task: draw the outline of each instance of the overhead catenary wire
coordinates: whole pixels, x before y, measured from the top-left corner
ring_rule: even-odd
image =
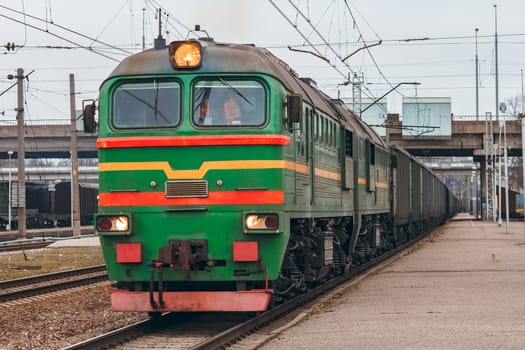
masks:
[[[290,0],[288,0],[290,4],[294,7],[298,14],[300,14],[303,19],[308,22],[314,31],[321,39],[327,47],[327,48],[331,50],[334,55],[339,59],[340,59],[351,74],[354,75],[355,73],[348,64],[343,61],[341,55],[325,40],[323,36],[311,23],[310,19],[302,13],[298,7]],[[321,52],[314,47],[309,39],[298,29],[297,25],[294,25],[294,27],[310,46],[321,56],[323,56]],[[348,75],[338,69],[336,65],[332,63],[328,60],[329,64],[343,77],[348,80]],[[272,5],[282,14],[287,20],[288,18],[281,9],[277,7],[273,0],[269,0]]]
[[[471,41],[475,37],[470,35],[465,35],[463,36],[433,37],[413,38],[404,38],[382,39],[382,46],[396,46],[400,45],[404,46],[409,45],[423,45],[421,46],[430,45],[472,45]],[[478,45],[493,45],[492,36],[490,35],[478,35],[479,39],[484,38],[488,40],[484,41],[479,41]],[[329,42],[330,45],[355,45],[361,43],[358,41],[338,41],[334,42]],[[511,33],[507,34],[498,34],[498,36],[502,38],[509,37],[518,37],[525,36],[525,33]],[[500,44],[525,45],[525,41],[499,41]],[[266,48],[273,49],[286,49],[288,45],[265,45]],[[297,47],[308,46],[300,43],[296,43],[289,46]],[[326,44],[318,42],[310,45],[317,46],[324,46]],[[455,42],[441,43],[435,41],[454,41],[456,40],[464,40]]]
[[[324,55],[319,51],[315,45],[313,45],[309,38],[305,36],[293,22],[277,5],[273,0],[268,0],[274,7],[285,19],[291,26],[295,28],[297,32],[301,35],[305,42],[309,43],[310,47],[315,51],[316,55],[323,57]],[[332,62],[326,58],[325,61],[338,73],[348,82],[349,77],[347,73],[343,72]],[[354,72],[347,63],[342,62],[353,76]],[[330,46],[318,31],[317,32],[318,34],[325,43],[325,45]],[[298,10],[297,12],[304,17],[304,15]],[[340,57],[340,55],[335,51],[336,56]],[[292,2],[292,6],[296,7],[295,6]],[[307,22],[309,20],[306,18]]]
[[[146,2],[147,4],[154,13],[156,12],[156,8],[160,8],[172,21],[182,27],[186,32],[190,32],[192,29],[183,23],[175,16],[169,11],[163,7],[161,5],[158,1],[152,0],[147,0]],[[167,21],[166,26],[166,28],[170,27],[171,28],[175,31],[180,39],[184,38],[185,36],[184,34],[180,32],[178,28],[173,24],[172,23]]]
[[[19,46],[15,46],[15,50],[14,50],[13,54],[16,54],[20,48],[21,47],[25,46],[27,42],[27,28],[28,27],[24,26],[24,39],[23,44]],[[22,4],[23,16],[24,23],[26,23],[26,14],[24,1],[22,0],[21,3]]]
[[[128,2],[128,0],[124,0],[124,2],[117,12],[113,16],[109,21],[102,29],[96,37],[94,38],[93,39],[90,45],[87,46],[91,47],[96,41],[97,43],[99,38],[113,22],[118,16],[124,8]]]
[[[344,61],[342,56],[337,52],[317,29],[316,27],[312,25],[311,21],[291,0],[287,0],[291,5],[297,12],[310,26],[324,44],[336,57],[346,68],[352,76],[356,76],[357,73],[350,67],[348,63]],[[273,0],[268,0],[274,7],[302,37],[308,44],[309,42],[311,48],[315,51],[316,55],[323,56],[323,55],[316,46],[312,45],[311,40],[307,37],[302,32],[298,27],[277,5]],[[338,68],[336,64],[327,59],[326,60],[331,67],[345,79],[345,83],[342,85],[346,85],[350,83],[350,75],[342,71]],[[365,86],[361,85],[360,88],[364,88],[365,91],[361,90],[365,96],[374,100],[376,99],[370,90]]]
[[[49,24],[66,31],[84,38],[91,40],[107,47],[109,47],[118,51],[122,51],[128,54],[131,54],[131,52],[122,49],[117,46],[104,42],[69,28],[58,24],[51,20],[43,19],[39,17],[22,12],[8,7],[0,4],[0,7],[12,12],[26,16],[35,20]],[[50,33],[48,29],[45,31]]]
[[[60,110],[55,106],[38,97],[34,94],[33,93],[28,91],[29,95],[33,98],[40,102],[61,115],[65,117],[68,117],[68,113],[63,111],[64,110]],[[32,90],[39,91],[38,89],[32,88]],[[64,95],[66,94],[62,94],[60,95]]]
[[[51,2],[51,0],[46,0],[45,4],[46,14],[46,22],[51,23],[53,22]],[[46,25],[46,29],[48,29],[47,27],[47,23]]]
[[[393,84],[389,81],[382,71],[370,50],[370,47],[372,47],[372,45],[368,45],[363,35],[351,10],[347,0],[344,0],[345,5],[353,20],[354,20],[355,26],[360,35],[361,40],[365,44],[365,48],[369,55],[376,68],[381,76],[388,84],[391,88],[394,88]],[[376,37],[377,36],[379,40],[379,44],[383,43],[382,42],[381,38],[376,33]],[[400,91],[394,90],[398,93],[404,96],[404,95],[399,92]]]
[[[323,42],[324,46],[331,50],[334,55],[338,58],[353,76],[357,75],[345,61],[348,57],[344,58],[338,53],[328,41],[324,39],[323,35],[317,30],[316,26],[313,26],[309,17],[304,14],[291,0],[288,1],[296,11],[311,27],[313,30]],[[354,16],[347,1],[344,1],[347,10],[352,18],[355,27],[359,34],[359,38],[365,45],[363,49],[366,49],[374,65],[381,76],[387,82],[390,87],[394,87],[383,73],[377,62],[371,52],[369,48],[376,45],[367,45],[367,44]],[[298,28],[296,24],[293,24],[289,18],[284,13],[272,0],[269,0],[270,2],[289,23],[296,29],[316,52],[320,56],[322,56],[319,51],[311,42],[311,41],[304,36]],[[338,73],[342,75],[348,82],[349,77],[338,69],[335,64],[331,63],[328,59],[326,59]],[[369,97],[375,98],[365,85],[364,88],[369,93],[364,93]],[[378,34],[374,31],[379,40],[379,44],[381,44],[381,39]]]
[[[134,50],[136,49],[138,44],[137,41],[137,36],[135,28],[135,14],[132,3],[133,2],[129,1],[129,20],[131,40],[130,45]]]
[[[45,32],[49,34],[76,46],[92,52],[108,59],[118,62],[119,60],[116,59],[110,56],[104,54],[92,49],[92,48],[85,46],[83,46],[75,42],[57,34],[53,33],[50,32],[38,27],[25,23],[22,22],[13,18],[0,14],[0,17],[2,17],[18,23],[20,23],[37,30]]]
[[[0,5],[0,8],[16,13],[20,15],[26,16],[35,20],[46,23],[46,26],[50,24],[56,27],[71,33],[100,44],[107,47],[114,49],[114,50],[123,52],[127,54],[131,54],[132,52],[125,50],[119,47],[99,40],[66,27],[36,16],[30,15],[24,12],[19,11],[8,7],[4,5]],[[105,55],[93,50],[92,46],[88,46],[82,45],[72,40],[66,38],[62,36],[51,32],[47,29],[44,29],[28,23],[0,13],[0,17],[22,24],[27,27],[28,27],[44,32],[77,46],[77,47],[86,49],[100,55],[113,60],[118,61],[113,58],[109,56]]]

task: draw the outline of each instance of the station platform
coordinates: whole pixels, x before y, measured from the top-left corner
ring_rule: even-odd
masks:
[[[70,247],[93,246],[100,246],[99,236],[89,235],[91,236],[76,237],[72,237],[65,239],[58,239],[53,243],[48,246],[50,247]]]
[[[473,221],[466,215],[458,215],[431,234],[419,248],[403,255],[350,286],[334,294],[332,298],[313,308],[303,321],[283,332],[260,348],[266,350],[283,349],[396,349],[525,349],[525,225],[523,221],[511,221],[507,233],[505,221],[501,226],[491,221]]]

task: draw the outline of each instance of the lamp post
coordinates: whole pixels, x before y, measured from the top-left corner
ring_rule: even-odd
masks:
[[[495,86],[496,118],[498,122],[499,126],[499,134],[498,151],[501,147],[501,130],[504,126],[500,120],[499,115],[499,85],[498,62],[498,45],[497,22],[497,5],[493,4],[494,12],[495,26],[494,41],[495,63]],[[498,193],[498,226],[501,226],[502,222],[501,213],[501,188],[502,184],[501,169],[501,155],[499,155],[499,163],[498,168],[499,178],[498,182],[499,186]]]
[[[508,166],[507,149],[506,126],[506,120],[503,116],[503,126],[504,144],[503,148],[505,179],[505,193],[506,225],[506,233],[509,234],[509,189]],[[507,109],[506,103],[502,102],[499,107],[501,112],[505,113]]]
[[[9,158],[8,167],[8,184],[9,188],[8,189],[8,223],[7,228],[6,226],[7,231],[11,231],[11,181],[12,183],[11,174],[11,156],[13,155],[13,151],[8,151],[8,160]]]

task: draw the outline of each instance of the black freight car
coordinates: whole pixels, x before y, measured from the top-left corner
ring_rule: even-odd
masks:
[[[66,227],[71,226],[71,182],[61,182],[56,185],[55,194],[55,215],[58,227]],[[84,184],[80,184],[79,187],[80,213],[81,225],[89,225],[93,224],[93,215],[98,209],[98,188],[96,185]]]
[[[457,200],[444,183],[437,178],[426,166],[400,147],[391,145],[392,174],[391,176],[393,185],[391,198],[392,202],[391,208],[393,217],[396,224],[396,237],[401,243],[410,239],[418,232],[425,231],[443,222],[456,212]]]

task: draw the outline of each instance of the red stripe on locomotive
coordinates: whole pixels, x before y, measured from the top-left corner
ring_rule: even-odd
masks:
[[[208,197],[204,198],[166,198],[164,192],[126,192],[104,193],[99,193],[99,207],[110,206],[164,206],[209,205],[235,205],[258,204],[278,205],[284,203],[284,195],[283,191],[271,190],[247,190],[243,191],[233,191],[209,192]]]
[[[195,136],[146,136],[109,138],[100,138],[96,141],[98,149],[145,147],[173,147],[196,146],[213,146],[236,145],[288,145],[290,142],[290,137],[281,135],[255,135],[217,135]]]

